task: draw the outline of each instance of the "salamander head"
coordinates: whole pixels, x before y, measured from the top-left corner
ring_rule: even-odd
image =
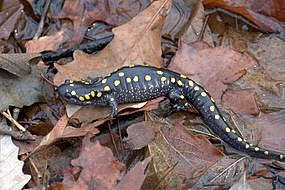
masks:
[[[80,81],[74,81],[66,80],[64,84],[61,84],[58,88],[58,93],[61,98],[65,101],[72,104],[81,105],[87,105],[93,103],[89,100],[96,95],[94,91],[90,91],[88,87],[88,82]]]

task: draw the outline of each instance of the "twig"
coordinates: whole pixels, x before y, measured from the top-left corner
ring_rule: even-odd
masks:
[[[39,23],[37,31],[33,39],[36,40],[41,36],[44,24],[44,21],[46,17],[47,11],[50,5],[51,1],[52,0],[48,0],[45,2],[45,6],[41,16],[41,19]]]
[[[13,118],[10,113],[9,115],[8,113],[9,113],[9,110],[7,114],[6,112],[1,112],[2,116],[3,115],[9,120],[20,130],[24,132],[26,132],[26,129],[21,125],[14,119]]]

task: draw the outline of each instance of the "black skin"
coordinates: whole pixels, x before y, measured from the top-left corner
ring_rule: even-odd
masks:
[[[226,144],[237,150],[252,156],[281,161],[285,162],[284,154],[277,152],[267,150],[253,145],[247,142],[238,135],[228,124],[223,117],[210,94],[202,87],[194,81],[180,74],[166,69],[147,66],[131,66],[129,67],[123,67],[103,78],[97,77],[98,78],[82,81],[70,81],[68,80],[63,84],[59,86],[58,92],[61,98],[71,104],[83,105],[87,105],[91,104],[105,106],[110,106],[110,114],[112,118],[117,112],[118,108],[118,104],[127,103],[142,102],[164,96],[177,103],[178,109],[185,109],[191,105],[199,112],[204,120],[215,134],[219,136]]]

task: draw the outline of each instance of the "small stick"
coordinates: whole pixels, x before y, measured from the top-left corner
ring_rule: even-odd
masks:
[[[26,132],[26,129],[21,125],[14,119],[13,118],[10,113],[9,115],[8,113],[9,113],[9,110],[7,114],[6,112],[1,112],[2,116],[3,115],[9,120],[20,130],[24,132]]]

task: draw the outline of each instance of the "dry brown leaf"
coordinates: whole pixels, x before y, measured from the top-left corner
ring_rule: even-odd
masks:
[[[133,150],[137,150],[142,148],[146,146],[152,141],[155,136],[156,133],[160,128],[163,124],[161,123],[150,121],[142,121],[144,122],[140,122],[133,124],[127,128],[128,137],[123,139],[124,142],[125,140],[126,146],[126,147],[130,148]]]
[[[24,162],[18,160],[18,154],[19,148],[13,144],[12,140],[10,136],[6,136],[0,135],[0,143],[1,147],[0,156],[0,182],[1,186],[0,189],[9,189],[13,190],[22,189],[26,183],[30,180],[31,176],[29,175],[25,175],[22,170],[23,168]]]
[[[232,111],[233,111],[236,113],[250,114],[255,115],[259,114],[259,110],[256,103],[254,95],[255,95],[255,91],[254,89],[232,90],[228,89],[223,95],[224,106],[231,107]]]
[[[182,124],[176,123],[170,130],[164,131],[164,135],[166,136],[169,147],[172,154],[172,165],[176,164],[174,171],[181,177],[188,179],[195,178],[202,175],[205,172],[214,164],[224,157],[225,155],[216,148],[204,137],[198,138],[191,134]]]
[[[161,32],[165,15],[161,11],[164,7],[162,3],[156,1],[147,8],[146,10],[142,12],[129,22],[123,25],[113,29],[115,36],[114,38],[107,47],[95,55],[89,55],[79,51],[75,51],[74,56],[74,61],[64,66],[56,65],[56,67],[59,71],[54,80],[57,85],[61,84],[66,79],[80,80],[88,76],[95,77],[104,76],[116,69],[133,64],[140,65],[147,63],[156,66],[162,66],[161,49]],[[164,1],[165,5],[168,1]]]
[[[151,156],[140,162],[139,162],[133,167],[130,170],[122,179],[113,189],[116,190],[130,189],[135,190],[140,190],[145,178],[146,178],[146,174],[144,174],[144,172],[146,169],[146,168],[151,160]]]
[[[99,142],[95,141],[94,143],[90,142],[90,138],[94,135],[88,133],[83,140],[82,149],[79,158],[72,160],[71,164],[77,168],[82,168],[82,171],[71,171],[69,170],[62,183],[54,183],[52,189],[112,189],[116,186],[118,181],[121,180],[125,166],[121,163],[114,160],[112,152],[109,148],[101,146]],[[75,179],[74,177],[75,173],[79,177]]]
[[[271,32],[281,32],[285,30],[285,25],[284,21],[282,22],[277,21],[276,19],[272,19],[270,15],[270,17],[260,14],[260,9],[264,9],[265,6],[268,10],[267,14],[268,16],[268,12],[278,12],[277,15],[284,15],[284,3],[279,3],[278,1],[272,2],[274,1],[266,1],[266,0],[262,2],[260,0],[250,1],[246,1],[226,0],[228,1],[222,0],[204,0],[203,3],[205,5],[209,5],[219,7],[226,9],[243,16],[255,24],[263,30]]]
[[[191,45],[190,46],[180,41],[179,50],[170,64],[169,69],[182,73],[199,83],[208,90],[211,95],[219,102],[222,94],[228,88],[226,84],[231,84],[245,74],[245,69],[252,67],[257,65],[257,62],[252,58],[246,54],[236,52],[226,47],[219,47],[213,48],[203,42],[199,42]]]
[[[49,36],[43,36],[36,40],[33,40],[27,41],[25,45],[27,49],[26,51],[30,53],[38,53],[46,51],[56,51],[58,48],[63,42],[65,37],[64,32],[65,31],[61,31]]]

